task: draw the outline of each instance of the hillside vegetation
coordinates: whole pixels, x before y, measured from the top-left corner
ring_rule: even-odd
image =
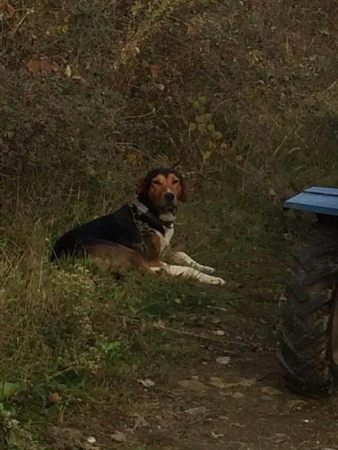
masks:
[[[337,186],[338,105],[337,7],[332,0],[293,1],[245,0],[0,0],[0,399],[0,447],[8,449],[83,448],[76,444],[62,446],[49,429],[57,424],[103,422],[107,404],[119,419],[136,404],[138,394],[130,386],[151,375],[162,382],[173,367],[194,366],[201,357],[200,341],[189,338],[189,333],[199,334],[209,329],[218,308],[230,308],[226,338],[231,341],[234,333],[265,339],[273,346],[277,303],[283,292],[286,246],[290,239],[281,207],[284,198],[311,184]],[[203,263],[216,266],[227,284],[224,288],[199,286],[191,282],[129,274],[117,277],[86,264],[68,263],[57,269],[47,261],[54,239],[68,228],[108,212],[132,198],[138,181],[150,168],[171,165],[184,173],[190,186],[190,203],[181,206],[175,244]],[[195,315],[193,323],[188,322],[186,313]]]

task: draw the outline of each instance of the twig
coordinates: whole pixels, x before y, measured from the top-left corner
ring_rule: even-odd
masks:
[[[169,331],[171,332],[201,339],[209,340],[211,341],[220,343],[220,340],[208,336],[197,334],[190,332],[176,329],[167,327],[163,325],[155,324],[154,323],[154,328],[161,330]]]
[[[4,275],[0,281],[0,287],[2,287],[4,285],[7,278],[12,269],[12,266],[9,265]]]
[[[273,156],[275,157],[279,151],[283,146],[288,139],[289,139],[290,135],[296,131],[295,129],[291,129],[290,131],[284,138],[280,144],[276,149]]]
[[[219,339],[217,339],[207,336],[194,333],[188,331],[180,330],[174,328],[166,327],[165,325],[158,323],[152,324],[153,328],[160,330],[169,331],[174,333],[206,340],[208,340],[220,344],[223,342]],[[226,338],[226,343],[237,346],[250,348],[251,347],[255,347],[254,343],[247,344],[247,343],[231,341]],[[124,320],[127,320],[134,323],[140,323],[140,319],[122,315],[118,315]],[[228,350],[225,350],[226,353],[232,353]]]
[[[184,335],[201,339],[208,340],[219,343],[221,343],[222,342],[218,339],[213,338],[208,336],[197,334],[190,332],[176,329],[167,327],[163,325],[154,324],[154,328],[167,331],[173,332],[175,333]],[[250,347],[254,346],[254,344],[250,344],[242,343],[226,340],[226,342],[232,345],[236,345],[242,347]],[[229,350],[225,350],[226,353]]]
[[[251,175],[255,173],[255,171],[250,171],[230,161],[226,158],[223,158],[223,162],[224,161],[228,164],[232,166],[233,166],[239,170],[240,170],[246,173]]]
[[[20,20],[17,25],[14,29],[11,34],[13,36],[15,35],[19,28],[27,17],[31,14],[35,12],[34,9],[28,9],[21,19]]]

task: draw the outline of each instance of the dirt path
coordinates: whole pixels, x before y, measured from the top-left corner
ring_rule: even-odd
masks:
[[[338,448],[338,435],[336,428],[337,410],[334,399],[327,403],[300,398],[285,391],[279,376],[268,373],[277,369],[273,354],[265,352],[261,353],[248,352],[234,357],[234,361],[225,367],[213,362],[188,370],[177,369],[168,376],[167,385],[162,388],[144,391],[140,395],[139,412],[146,420],[130,439],[144,444],[157,445],[161,448],[180,449],[254,449],[313,449]]]
[[[246,328],[233,326],[225,310],[218,320],[217,327],[207,335],[207,339],[198,338],[202,329],[190,329],[191,336],[175,335],[173,339],[192,342],[198,340],[201,351],[195,361],[183,360],[181,364],[172,365],[168,373],[157,372],[153,366],[143,373],[142,383],[129,387],[129,405],[117,412],[116,404],[104,407],[99,416],[86,422],[85,435],[96,436],[97,443],[92,448],[147,450],[168,449],[196,450],[223,449],[235,450],[248,449],[253,450],[272,449],[338,449],[338,434],[335,423],[338,416],[335,397],[328,400],[310,400],[294,395],[285,389],[276,358],[274,346],[275,340],[272,325],[261,319],[262,329],[269,332],[260,335],[253,325],[257,323],[255,317],[248,321]],[[216,336],[217,329],[229,329],[225,336]],[[232,336],[231,345],[229,341],[228,335]]]

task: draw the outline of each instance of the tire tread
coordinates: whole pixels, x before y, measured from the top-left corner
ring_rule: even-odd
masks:
[[[336,232],[319,227],[308,238],[309,245],[302,245],[301,251],[293,254],[296,267],[291,272],[291,279],[287,291],[286,300],[281,305],[281,319],[278,331],[280,345],[279,358],[283,368],[287,386],[293,391],[306,395],[320,395],[332,393],[334,381],[334,372],[332,368],[331,345],[331,316],[333,308],[333,297],[338,271],[338,241]]]

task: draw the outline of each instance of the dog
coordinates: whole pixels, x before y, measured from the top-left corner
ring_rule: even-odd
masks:
[[[226,283],[223,279],[210,275],[215,272],[214,268],[199,264],[186,254],[182,252],[173,252],[170,256],[170,262],[176,265],[163,262],[161,258],[168,249],[174,233],[174,228],[177,212],[177,203],[187,201],[187,188],[185,180],[177,170],[169,168],[159,168],[150,171],[140,183],[135,201],[124,205],[113,213],[93,220],[69,231],[58,239],[52,251],[51,261],[58,261],[63,257],[75,257],[79,258],[90,257],[101,269],[116,268],[124,269],[137,268],[147,273],[155,273],[163,271],[171,275],[194,279],[202,283],[213,285],[222,285]]]

